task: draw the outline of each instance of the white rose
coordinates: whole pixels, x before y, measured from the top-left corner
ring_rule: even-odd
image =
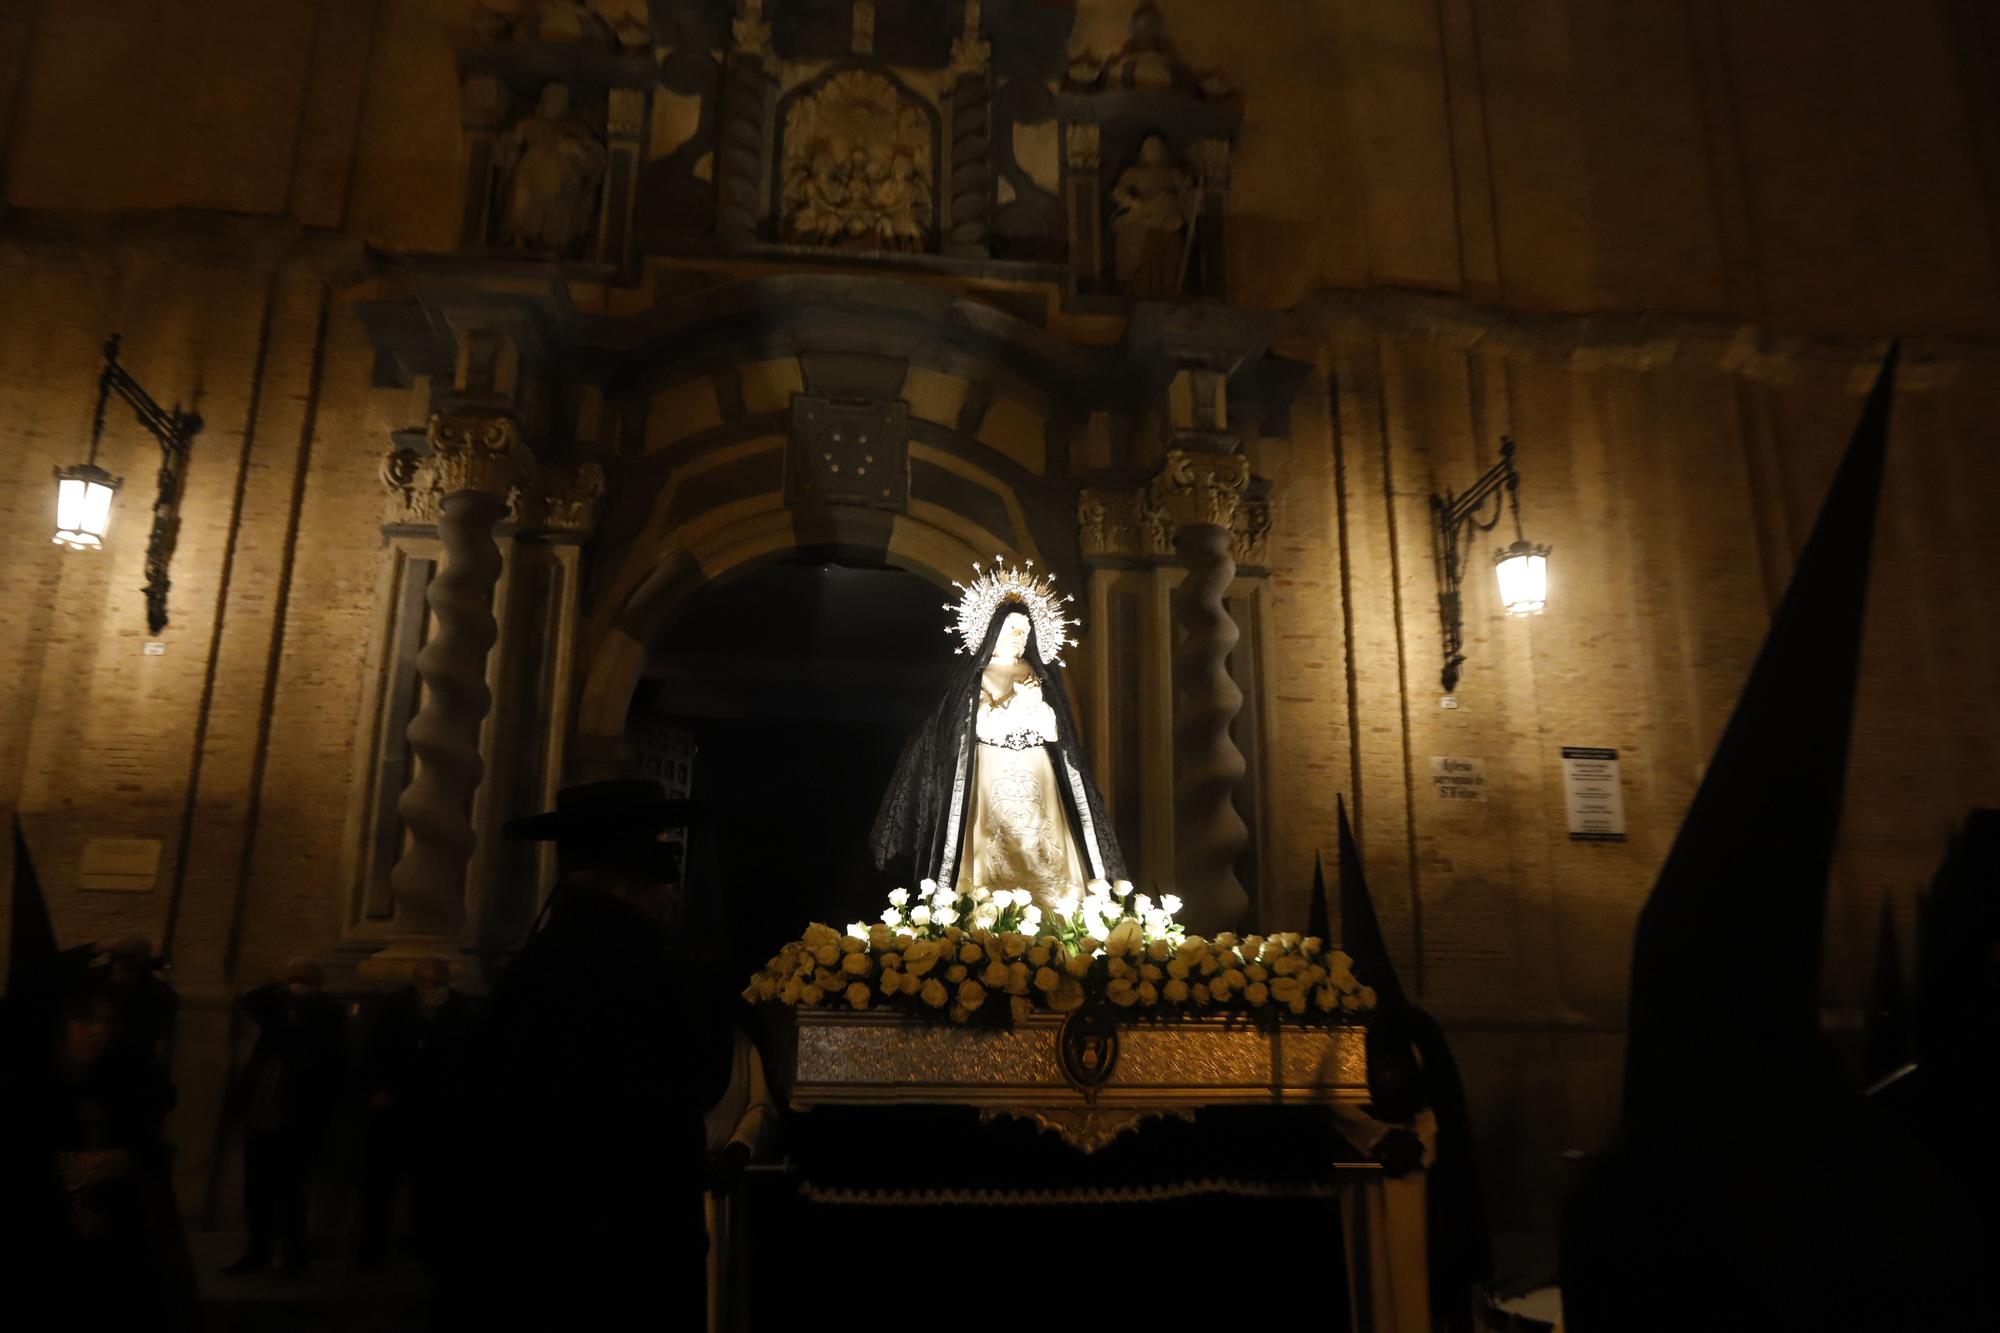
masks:
[[[1148,894],[1137,894],[1132,901],[1135,914],[1142,917],[1150,915],[1153,910],[1152,900]]]
[[[928,925],[931,920],[931,909],[927,906],[921,904],[911,910],[910,919],[912,924],[920,927]]]
[[[1134,886],[1131,881],[1122,879],[1114,882],[1112,890],[1116,897],[1123,899],[1131,896],[1134,891]]]
[[[959,919],[956,911],[949,907],[939,907],[933,911],[932,918],[935,923],[941,926],[951,926]]]
[[[934,897],[940,888],[934,879],[925,878],[920,881],[918,893],[920,897],[927,898]]]
[[[866,923],[856,922],[850,922],[845,929],[846,937],[866,940],[868,929]]]
[[[1143,946],[1142,928],[1139,921],[1129,917],[1117,922],[1106,938],[1105,948],[1107,953],[1114,957],[1121,957],[1129,953],[1137,953]]]
[[[907,889],[898,887],[888,895],[888,900],[895,908],[901,908],[907,904],[910,896]]]
[[[889,907],[881,915],[881,923],[892,929],[901,925],[903,920],[901,912],[895,907]]]
[[[1162,894],[1160,901],[1161,910],[1170,916],[1176,915],[1181,911],[1183,904],[1180,898],[1172,894]]]

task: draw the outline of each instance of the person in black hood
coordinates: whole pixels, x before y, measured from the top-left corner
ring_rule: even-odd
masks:
[[[704,1316],[704,1213],[707,1008],[700,969],[667,916],[682,878],[682,845],[673,831],[687,825],[691,803],[666,799],[655,782],[606,781],[563,790],[556,811],[509,824],[509,836],[557,842],[560,875],[543,920],[502,974],[492,993],[478,1096],[490,1113],[481,1210],[468,1229],[463,1309],[530,1318],[558,1316],[561,1322],[640,1309],[671,1327],[696,1327]]]

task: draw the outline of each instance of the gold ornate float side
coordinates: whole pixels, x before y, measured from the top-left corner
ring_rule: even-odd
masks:
[[[985,1116],[1012,1115],[1030,1119],[1083,1151],[1094,1152],[1148,1119],[1169,1114],[1189,1119],[1199,1107],[1215,1105],[1358,1105],[1368,1100],[1364,1032],[1360,1026],[1282,1027],[1272,1032],[1221,1020],[1194,1020],[1152,1025],[1080,1025],[1076,1017],[1040,1012],[1004,1031],[921,1024],[892,1014],[798,1011],[784,1068],[792,1107],[944,1103],[978,1108]]]

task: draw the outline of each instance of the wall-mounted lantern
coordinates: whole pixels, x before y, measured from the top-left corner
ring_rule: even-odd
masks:
[[[146,562],[149,631],[156,636],[167,626],[168,569],[177,540],[181,489],[191,441],[204,425],[199,414],[160,407],[117,361],[122,336],[114,334],[106,343],[93,420],[89,462],[55,470],[58,484],[56,543],[77,551],[101,548],[108,525],[112,498],[122,483],[96,464],[108,397],[114,390],[133,409],[140,423],[154,435],[163,451]]]
[[[1503,505],[1512,516],[1516,540],[1495,552],[1494,563],[1503,605],[1511,616],[1537,615],[1545,608],[1548,596],[1547,561],[1551,547],[1528,542],[1522,533],[1518,499],[1519,474],[1514,465],[1515,444],[1511,438],[1502,436],[1499,462],[1461,496],[1432,496],[1434,553],[1437,567],[1443,654],[1442,685],[1447,696],[1454,690],[1464,660],[1461,588],[1464,550],[1475,532],[1489,532],[1500,522]]]

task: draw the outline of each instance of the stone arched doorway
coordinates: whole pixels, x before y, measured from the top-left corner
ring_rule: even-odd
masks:
[[[506,949],[551,876],[552,859],[500,839],[507,816],[549,804],[561,784],[629,772],[634,756],[625,728],[654,643],[701,591],[804,553],[920,575],[942,591],[995,554],[1036,561],[1074,592],[1085,626],[1068,673],[1098,777],[1137,875],[1180,889],[1211,929],[1240,918],[1255,891],[1263,558],[1270,507],[1239,433],[1280,413],[1297,375],[1265,355],[1269,321],[1226,309],[1137,305],[1114,344],[1084,342],[929,282],[826,274],[753,277],[613,315],[582,316],[569,296],[496,291],[491,281],[411,268],[406,299],[367,306],[383,367],[430,378],[431,428],[397,435],[380,628],[384,685],[362,738],[368,780],[357,784],[347,939],[359,950],[408,934]],[[421,624],[427,600],[441,632],[418,652],[396,656],[397,634]],[[490,709],[480,713],[481,644]],[[468,868],[455,894],[450,867]]]

